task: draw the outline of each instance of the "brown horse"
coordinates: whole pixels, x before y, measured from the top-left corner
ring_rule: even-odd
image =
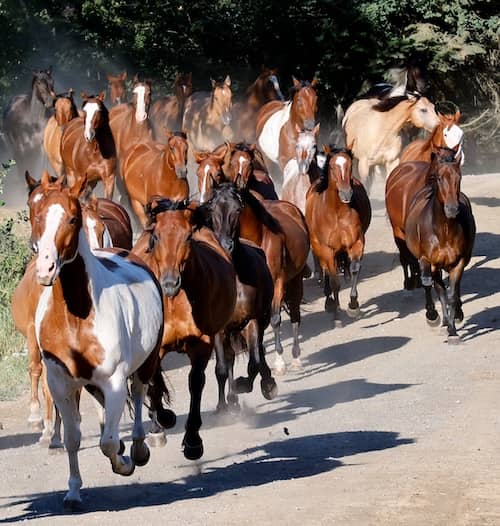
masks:
[[[191,150],[198,150],[211,151],[226,140],[232,137],[231,123],[232,115],[232,101],[231,80],[228,74],[222,83],[211,79],[212,92],[194,92],[186,99],[182,128],[187,134]]]
[[[452,151],[448,156],[438,157],[434,155],[426,179],[424,188],[415,195],[409,207],[405,225],[406,245],[418,262],[426,298],[426,319],[432,324],[440,320],[435,308],[431,290],[433,284],[441,303],[443,315],[443,326],[447,327],[448,343],[458,343],[455,321],[463,321],[462,303],[460,297],[460,285],[464,270],[471,258],[476,229],[470,202],[460,190],[461,177],[460,165]],[[443,269],[449,276],[448,288],[444,283],[442,276]]]
[[[186,99],[193,93],[192,78],[192,73],[184,75],[177,74],[174,84],[174,94],[170,96],[161,98],[157,100],[152,104],[150,112],[150,118],[153,130],[154,139],[159,142],[166,143],[165,130],[181,131],[182,127],[182,123]]]
[[[43,142],[43,146],[48,159],[57,176],[62,175],[64,170],[63,161],[61,155],[61,143],[63,131],[68,123],[73,119],[79,116],[73,97],[73,91],[71,88],[66,94],[57,94],[54,103],[54,115],[48,121],[44,131]]]
[[[141,143],[132,148],[122,164],[123,179],[133,210],[142,226],[146,226],[147,220],[144,208],[154,195],[160,195],[176,201],[186,199],[189,195],[189,186],[187,180],[187,152],[188,148],[186,135],[182,132],[167,133],[167,142],[165,146],[159,143]]]
[[[200,458],[203,453],[203,443],[198,431],[202,425],[200,411],[201,399],[205,381],[205,370],[213,348],[215,336],[224,328],[233,315],[236,299],[235,271],[228,255],[220,246],[212,232],[207,227],[194,231],[192,220],[192,212],[187,201],[173,201],[156,197],[147,207],[150,224],[134,246],[133,252],[144,260],[153,271],[162,286],[165,316],[161,355],[174,351],[188,354],[191,364],[191,370],[189,374],[190,406],[183,443],[185,457],[192,460]],[[158,398],[163,393],[156,384],[150,397],[154,398],[158,408],[161,404]],[[160,432],[159,424],[168,427],[155,417],[153,431]]]
[[[316,181],[308,192],[306,206],[306,221],[309,228],[312,249],[319,262],[324,275],[325,311],[333,313],[335,321],[338,317],[340,284],[338,277],[339,270],[352,277],[352,283],[349,306],[347,311],[350,316],[360,315],[357,286],[365,244],[365,235],[371,220],[371,207],[366,191],[360,182],[352,177],[352,157],[350,152],[344,149],[332,150],[325,148],[327,155],[325,174]]]
[[[420,161],[431,162],[431,153],[438,153],[439,149],[445,147],[453,149],[457,148],[457,158],[459,155],[462,165],[464,161],[462,148],[463,132],[458,126],[460,118],[460,111],[456,105],[450,102],[436,103],[436,110],[439,121],[438,125],[427,139],[416,139],[406,146],[402,152],[400,158],[400,163],[412,161]]]
[[[225,182],[214,187],[211,198],[194,212],[200,226],[207,226],[213,230],[222,247],[230,254],[236,273],[237,299],[233,314],[223,331],[215,339],[216,363],[216,373],[219,391],[218,411],[227,411],[229,402],[231,408],[239,408],[237,393],[247,393],[252,391],[255,378],[260,372],[262,394],[267,399],[273,399],[277,394],[277,387],[266,361],[263,342],[264,332],[270,322],[273,293],[273,282],[263,251],[256,245],[239,237],[239,220],[243,204],[239,190],[233,182]],[[233,381],[233,368],[236,351],[232,342],[237,341],[243,330],[245,345],[249,352],[248,375]],[[229,390],[226,402],[225,385],[229,378]]]
[[[113,195],[115,180],[116,152],[114,140],[109,124],[109,116],[108,111],[104,104],[105,92],[97,96],[92,96],[82,93],[83,104],[82,109],[84,116],[72,119],[63,131],[61,142],[61,155],[69,186],[77,185],[84,178],[93,189],[99,180],[103,181],[105,197],[111,199]]]
[[[83,386],[104,406],[105,416],[100,445],[103,454],[109,458],[114,472],[123,475],[131,475],[137,465],[145,465],[149,459],[142,422],[142,408],[144,396],[144,384],[149,382],[159,366],[159,348],[163,333],[163,305],[161,291],[157,281],[141,260],[110,249],[98,252],[91,249],[82,230],[83,218],[78,196],[87,183],[84,179],[69,189],[61,181],[51,182],[46,172],[42,177],[39,192],[29,200],[32,244],[37,256],[34,263],[34,279],[43,289],[39,296],[34,318],[34,331],[47,371],[48,385],[62,416],[64,427],[64,442],[68,455],[70,470],[68,492],[64,499],[65,505],[72,508],[81,502],[80,491],[82,483],[78,465],[78,453],[81,438],[78,396]],[[118,427],[124,408],[128,390],[127,377],[132,377],[131,393],[134,410],[133,444],[130,457],[123,456],[120,446]],[[26,301],[29,305],[32,300],[29,292]]]
[[[242,101],[238,101],[233,104],[233,140],[251,143],[256,142],[256,125],[258,110],[268,102],[277,100],[282,101],[284,100],[280,87],[277,75],[277,69],[271,69],[263,66],[261,72],[255,81],[246,89],[246,98]]]
[[[317,102],[317,96],[315,88],[318,80],[314,79],[310,82],[300,81],[293,77],[293,86],[291,94],[291,101],[286,102],[276,101],[269,102],[262,107],[258,113],[256,127],[257,144],[268,160],[279,168],[282,175],[288,162],[295,157],[297,138],[300,130],[312,131],[316,124]]]
[[[16,162],[20,179],[23,175],[26,169],[37,170],[41,168],[43,152],[42,146],[44,130],[48,120],[52,114],[53,101],[55,96],[54,87],[54,81],[52,75],[52,67],[46,70],[34,71],[32,79],[30,94],[17,95],[8,102],[3,114],[3,129],[6,141],[10,149],[10,154]]]
[[[111,105],[113,106],[128,102],[127,101],[126,80],[127,76],[127,72],[123,71],[120,75],[114,75],[108,74],[107,77],[109,83],[110,97]]]
[[[418,95],[409,94],[380,100],[375,98],[358,100],[351,104],[346,111],[342,124],[345,134],[346,144],[352,150],[354,157],[357,161],[357,173],[362,183],[368,188],[371,183],[370,170],[372,166],[384,165],[387,176],[399,162],[399,157],[402,146],[402,139],[400,133],[404,126],[408,124],[432,132],[439,123],[433,104],[426,98]]]

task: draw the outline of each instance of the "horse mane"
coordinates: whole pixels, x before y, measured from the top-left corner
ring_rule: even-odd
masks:
[[[172,136],[175,136],[180,137],[186,140],[187,140],[187,134],[185,132],[181,131],[174,131],[173,133],[172,131]]]
[[[399,96],[389,97],[381,100],[372,106],[373,110],[381,112],[387,112],[391,110],[399,104],[404,101],[410,100],[408,94]],[[414,94],[417,99],[421,96],[415,93]]]
[[[272,233],[277,234],[283,234],[283,231],[281,225],[265,208],[262,204],[260,200],[255,197],[249,189],[245,188],[241,192],[243,202],[249,206],[259,221],[263,223]]]
[[[166,211],[187,210],[190,203],[190,201],[186,199],[181,201],[177,201],[171,200],[167,198],[158,196],[153,196],[145,206],[144,208],[146,214],[150,220],[150,222],[154,222],[156,220],[156,216],[161,213]]]
[[[289,90],[289,100],[292,100],[295,94],[303,88],[307,88],[309,87],[313,89],[315,89],[314,85],[313,87],[310,81],[306,81],[302,80],[296,85],[292,86]]]
[[[435,109],[436,113],[438,113],[444,116],[453,116],[459,111],[459,107],[454,103],[451,101],[444,100],[446,101],[439,101],[435,103]]]

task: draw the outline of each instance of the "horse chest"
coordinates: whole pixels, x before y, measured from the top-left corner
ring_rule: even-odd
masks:
[[[168,346],[175,345],[189,337],[200,337],[202,333],[196,324],[193,318],[192,308],[185,291],[181,289],[176,297],[172,298],[164,298],[165,322],[162,346]]]

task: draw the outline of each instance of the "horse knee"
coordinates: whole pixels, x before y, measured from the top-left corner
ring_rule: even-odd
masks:
[[[115,456],[119,454],[120,446],[119,440],[111,438],[101,438],[100,443],[100,448],[102,452],[105,456],[110,458]]]

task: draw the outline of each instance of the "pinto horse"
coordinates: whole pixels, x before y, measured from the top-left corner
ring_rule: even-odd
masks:
[[[109,249],[98,252],[91,250],[86,236],[82,229],[83,218],[78,196],[87,181],[81,179],[78,184],[68,188],[60,181],[52,183],[46,172],[42,177],[39,192],[29,202],[32,232],[31,241],[36,257],[33,267],[36,281],[43,289],[37,303],[34,319],[35,333],[47,372],[48,385],[62,416],[64,427],[64,442],[68,455],[70,471],[69,488],[64,500],[64,505],[71,508],[81,503],[80,490],[82,483],[78,463],[78,453],[81,438],[78,394],[83,386],[104,406],[105,418],[100,444],[103,454],[110,459],[113,471],[122,475],[131,475],[136,465],[145,465],[149,459],[142,422],[142,409],[145,384],[151,380],[159,363],[159,352],[163,330],[163,306],[160,286],[150,271],[139,259]],[[119,425],[127,397],[127,380],[132,377],[131,389],[134,411],[133,443],[130,458],[120,452]]]
[[[273,69],[262,67],[261,72],[257,78],[246,90],[246,98],[242,101],[238,101],[233,104],[233,119],[234,123],[233,128],[234,132],[233,137],[234,140],[252,143],[256,141],[256,122],[258,112],[262,106],[271,101],[277,100],[282,101],[284,100],[280,87],[277,75],[277,69]]]
[[[110,97],[111,105],[113,106],[128,102],[127,101],[126,82],[127,75],[127,71],[123,71],[120,75],[114,75],[108,74],[107,77],[109,83]]]
[[[182,128],[182,123],[186,99],[193,93],[192,77],[192,73],[184,75],[177,74],[174,84],[174,94],[170,96],[161,98],[157,100],[151,105],[150,118],[152,126],[154,139],[159,142],[166,143],[165,130],[171,130],[180,131]]]
[[[230,127],[232,116],[232,101],[231,80],[228,74],[222,83],[211,79],[212,92],[201,91],[192,93],[186,100],[182,128],[187,134],[191,150],[211,151],[227,139],[231,139],[232,131]]]
[[[433,284],[441,303],[443,316],[443,326],[447,327],[448,343],[458,343],[458,338],[455,323],[463,320],[462,303],[460,297],[460,285],[464,270],[471,258],[476,229],[470,201],[460,190],[461,177],[460,164],[456,159],[453,150],[446,156],[438,157],[434,155],[425,182],[424,188],[417,193],[410,204],[405,223],[406,245],[418,262],[426,298],[426,318],[432,325],[440,320],[435,308],[431,290]],[[443,269],[449,276],[448,288],[444,283],[442,276]]]
[[[64,170],[63,161],[61,155],[61,145],[62,135],[65,128],[70,121],[79,116],[77,108],[73,99],[73,90],[71,89],[66,93],[57,95],[54,104],[54,115],[48,121],[44,131],[43,142],[43,146],[48,159],[57,177],[62,175]]]
[[[315,88],[318,80],[314,79],[310,82],[300,81],[293,77],[293,87],[291,93],[291,100],[286,102],[278,101],[270,101],[260,109],[257,116],[256,131],[257,143],[260,149],[271,163],[278,166],[282,174],[288,162],[295,157],[296,144],[300,130],[312,131],[316,124],[317,102],[317,96]]]
[[[34,170],[41,168],[41,164],[43,152],[42,147],[44,130],[48,120],[52,113],[53,101],[55,96],[54,89],[54,81],[52,75],[52,67],[46,70],[34,71],[32,79],[30,94],[17,95],[8,102],[3,115],[3,125],[6,141],[16,162],[20,178],[24,176],[24,171],[28,168]]]
[[[141,143],[132,148],[122,164],[123,179],[133,210],[142,226],[146,226],[147,218],[143,208],[155,194],[181,201],[189,196],[189,186],[187,180],[187,153],[188,147],[186,135],[182,132],[167,133],[167,142],[165,146],[159,143]]]
[[[350,316],[360,315],[357,286],[365,242],[365,235],[371,220],[371,208],[367,194],[361,183],[352,177],[352,155],[347,149],[332,150],[325,148],[327,155],[325,166],[326,173],[316,181],[307,193],[306,208],[306,221],[309,228],[312,249],[320,264],[324,277],[325,311],[333,313],[334,321],[338,318],[340,285],[338,277],[339,270],[352,277],[352,283],[349,306],[347,311]]]
[[[264,332],[270,322],[273,293],[273,282],[263,251],[254,244],[239,237],[239,220],[243,204],[239,191],[233,182],[224,182],[214,188],[211,198],[196,210],[195,216],[199,218],[199,224],[207,226],[213,230],[222,247],[226,249],[230,255],[236,272],[237,300],[232,317],[215,341],[216,361],[216,373],[219,391],[218,411],[227,411],[228,403],[233,407],[238,407],[237,394],[251,392],[255,378],[260,372],[262,394],[267,399],[273,399],[277,394],[277,387],[266,361],[263,342]],[[248,375],[233,381],[233,368],[235,356],[235,350],[232,344],[242,332],[249,352]],[[229,378],[229,390],[226,402],[225,385]]]
[[[368,189],[371,185],[370,170],[372,166],[385,165],[386,176],[397,166],[402,146],[401,130],[407,124],[432,132],[439,122],[434,106],[428,99],[417,94],[408,93],[404,95],[380,100],[375,98],[358,100],[352,103],[346,111],[342,124],[345,133],[346,145],[352,150],[354,157],[357,161],[357,174],[361,181]]]
[[[229,257],[217,241],[213,232],[206,228],[194,231],[192,212],[187,201],[173,201],[162,198],[155,198],[148,205],[147,210],[150,223],[131,251],[142,258],[154,272],[162,287],[165,316],[163,338],[161,346],[161,357],[172,351],[186,353],[192,363],[189,375],[190,406],[183,443],[185,457],[192,460],[200,458],[203,453],[203,443],[198,431],[202,424],[200,410],[202,394],[205,383],[205,370],[211,355],[215,337],[226,325],[233,315],[237,293],[234,268]],[[155,384],[151,397],[159,408],[161,404],[157,398],[163,393]],[[160,425],[167,427],[161,420],[153,417],[154,431],[160,433]]]
[[[72,119],[64,129],[61,141],[61,155],[69,186],[75,185],[80,186],[80,182],[83,178],[93,189],[99,180],[103,181],[105,197],[111,199],[113,195],[115,180],[116,152],[114,139],[109,124],[109,116],[108,111],[104,104],[105,92],[97,96],[93,96],[82,93],[83,104],[82,108],[83,116]]]

